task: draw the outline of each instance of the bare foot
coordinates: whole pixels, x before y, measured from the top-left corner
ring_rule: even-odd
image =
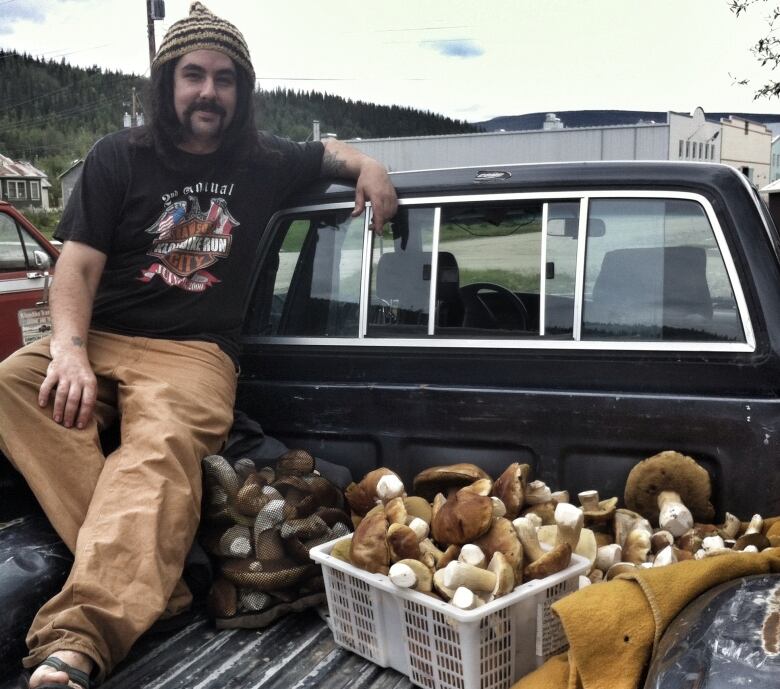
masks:
[[[39,665],[30,678],[29,685],[30,689],[34,689],[42,684],[60,684],[64,687],[71,687],[75,689],[80,689],[80,686],[69,680],[67,674],[63,671],[59,671],[48,665]],[[93,661],[86,655],[79,652],[71,651],[58,651],[53,653],[49,656],[58,658],[72,667],[83,671],[89,675],[93,667]]]

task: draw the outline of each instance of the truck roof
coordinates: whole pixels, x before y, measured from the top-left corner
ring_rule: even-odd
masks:
[[[724,190],[728,188],[743,187],[750,184],[736,169],[723,164],[668,161],[598,161],[594,162],[544,163],[476,166],[397,172],[391,173],[391,178],[400,196],[417,196],[457,192],[474,193],[505,191],[531,191],[537,189],[560,190],[604,187],[648,189],[656,187],[701,190],[705,188]],[[354,194],[354,184],[342,181],[323,180],[314,184],[293,199],[291,205],[334,202],[351,198]]]

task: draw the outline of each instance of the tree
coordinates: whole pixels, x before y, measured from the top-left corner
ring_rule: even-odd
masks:
[[[750,50],[762,67],[767,67],[772,71],[780,65],[780,39],[775,35],[776,25],[780,19],[780,6],[776,5],[771,11],[767,19],[768,24],[767,35],[759,39]],[[754,99],[780,96],[780,80],[770,79],[754,92]],[[728,0],[730,9],[737,18],[744,13],[753,5],[761,2],[764,6],[769,0]],[[747,85],[749,80],[738,80],[740,84]]]

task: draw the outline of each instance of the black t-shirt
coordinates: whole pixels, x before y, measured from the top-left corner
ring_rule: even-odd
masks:
[[[164,163],[151,147],[131,145],[129,129],[106,136],[95,144],[85,160],[83,170],[55,234],[56,239],[82,242],[108,255],[94,303],[92,328],[124,334],[173,339],[214,341],[236,360],[238,352],[238,337],[258,241],[268,221],[286,197],[319,177],[324,146],[318,142],[300,144],[263,134],[266,152],[259,161],[239,167],[219,153],[198,155],[181,152],[175,168]]]

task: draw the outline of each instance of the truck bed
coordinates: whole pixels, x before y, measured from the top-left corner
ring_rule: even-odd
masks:
[[[296,689],[300,688],[335,689],[407,689],[413,686],[406,677],[391,669],[382,668],[336,645],[326,624],[314,610],[285,616],[267,628],[259,630],[239,629],[217,630],[204,613],[200,613],[185,627],[173,632],[150,634],[140,639],[124,662],[120,664],[102,686],[106,689],[235,689]],[[0,689],[20,689],[18,679],[0,684]]]

